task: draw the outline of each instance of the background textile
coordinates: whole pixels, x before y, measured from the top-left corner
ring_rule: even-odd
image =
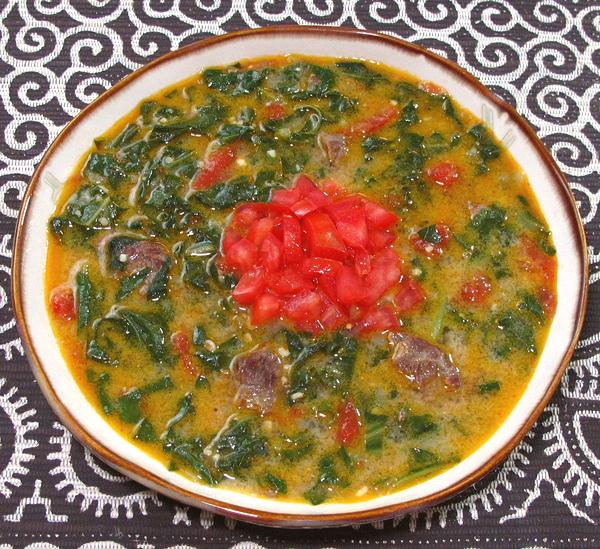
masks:
[[[600,0],[381,0],[377,1],[295,0],[141,0],[133,2],[114,0],[0,0],[0,548],[44,547],[129,548],[148,549],[179,546],[248,549],[290,547],[401,546],[440,544],[446,547],[600,547],[600,259],[600,240],[597,208],[600,198]],[[558,392],[526,439],[495,472],[448,504],[389,522],[325,531],[283,531],[247,525],[179,505],[153,493],[107,468],[82,448],[58,422],[39,391],[24,356],[10,305],[10,262],[15,220],[29,176],[52,140],[64,125],[90,101],[125,75],[163,53],[202,38],[244,28],[284,23],[339,25],[383,31],[428,47],[459,63],[511,104],[530,121],[569,179],[586,226],[592,263],[589,307],[582,338]]]

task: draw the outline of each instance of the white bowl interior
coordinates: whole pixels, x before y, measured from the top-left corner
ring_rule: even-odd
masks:
[[[564,206],[564,196],[554,175],[546,166],[534,144],[510,117],[475,89],[461,76],[426,56],[381,41],[337,35],[300,35],[289,32],[238,37],[187,53],[150,68],[114,94],[71,128],[70,133],[55,149],[41,174],[41,181],[31,199],[25,227],[21,273],[24,316],[35,353],[42,358],[46,374],[57,396],[85,430],[106,448],[176,486],[197,494],[257,511],[311,515],[358,512],[425,497],[450,487],[480,468],[511,440],[527,420],[546,392],[570,343],[578,311],[579,290],[583,274],[576,244],[578,237],[575,224]],[[363,58],[381,62],[442,85],[463,107],[493,123],[494,132],[500,138],[508,134],[514,139],[510,151],[526,172],[553,234],[559,263],[558,276],[559,294],[556,314],[537,368],[522,397],[501,428],[479,449],[451,469],[422,483],[389,495],[358,503],[312,505],[300,503],[288,503],[250,496],[225,489],[205,486],[168,470],[113,430],[80,391],[63,358],[53,335],[44,302],[44,268],[47,250],[47,223],[55,208],[57,193],[54,189],[68,179],[78,160],[90,146],[94,137],[109,128],[115,120],[128,113],[144,98],[209,66],[226,64],[245,58],[263,55],[294,53],[348,57],[355,56],[358,51]]]

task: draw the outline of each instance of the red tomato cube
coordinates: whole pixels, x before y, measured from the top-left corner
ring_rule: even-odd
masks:
[[[354,270],[344,265],[340,270],[336,278],[336,282],[337,286],[336,291],[337,301],[342,304],[347,305],[359,304],[365,297],[367,293],[362,280],[356,273]]]
[[[333,259],[341,260],[345,258],[347,254],[347,250],[335,225],[330,217],[324,212],[317,211],[309,214],[303,218],[303,224],[306,231],[310,250],[312,255],[320,257],[325,257]]]
[[[364,303],[368,305],[374,304],[382,295],[400,280],[401,272],[401,265],[400,258],[393,249],[389,248],[378,253],[371,263],[371,271],[365,278],[364,286],[366,290],[366,294],[364,298]]]
[[[287,264],[291,264],[300,262],[304,255],[302,247],[302,235],[300,223],[296,217],[291,215],[284,215],[282,219],[283,245],[284,253],[284,259]]]
[[[388,229],[394,226],[398,221],[398,217],[396,214],[373,202],[365,201],[364,209],[368,223],[370,228],[383,229]]]
[[[259,254],[259,263],[269,272],[274,272],[278,270],[283,263],[283,246],[280,240],[270,232],[264,239],[260,247]]]
[[[257,247],[255,244],[244,238],[242,238],[230,246],[225,257],[227,265],[234,269],[237,269],[244,272],[252,268],[256,261],[258,252]]]
[[[400,323],[392,307],[389,303],[378,307],[373,307],[365,313],[356,325],[353,331],[360,334],[372,333],[373,332],[381,333],[388,330],[396,330],[400,328]]]
[[[320,314],[322,310],[322,302],[318,293],[314,291],[306,290],[290,298],[283,304],[282,311],[287,318],[293,321],[311,321],[318,320]]]
[[[257,267],[244,273],[238,282],[232,293],[233,298],[241,305],[247,305],[252,303],[262,291],[265,285],[265,280],[264,271],[261,267]]]
[[[272,218],[264,217],[255,221],[254,221],[248,230],[246,238],[258,246],[260,246],[268,234],[270,234],[273,229],[275,222]]]
[[[394,302],[399,313],[404,313],[404,314],[413,312],[419,308],[424,302],[426,298],[425,294],[418,282],[408,276],[404,276],[398,286],[397,292],[394,298]]]
[[[257,297],[252,307],[251,320],[252,324],[257,325],[262,325],[278,317],[281,305],[281,301],[278,297],[268,293],[265,293]]]

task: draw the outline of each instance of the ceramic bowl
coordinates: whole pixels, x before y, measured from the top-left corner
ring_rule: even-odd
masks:
[[[583,228],[568,183],[529,125],[511,108],[458,66],[420,47],[391,37],[367,32],[342,29],[299,27],[273,27],[210,38],[167,54],[129,75],[89,105],[60,133],[39,164],[24,197],[17,228],[13,262],[13,296],[15,313],[35,376],[54,411],[75,436],[104,461],[131,478],[176,500],[243,520],[274,526],[301,527],[322,527],[384,519],[431,506],[463,490],[498,465],[527,433],[558,385],[575,345],[582,323],[587,291],[587,259]],[[553,234],[558,260],[558,303],[545,348],[525,392],[502,426],[475,452],[450,469],[419,484],[371,500],[352,503],[327,503],[317,506],[301,503],[282,502],[203,485],[170,470],[114,431],[80,391],[65,362],[54,337],[45,305],[44,280],[48,236],[47,225],[62,186],[95,137],[129,112],[145,97],[214,65],[230,64],[242,58],[289,53],[361,58],[381,62],[442,86],[466,109],[483,118],[514,155],[528,177]]]

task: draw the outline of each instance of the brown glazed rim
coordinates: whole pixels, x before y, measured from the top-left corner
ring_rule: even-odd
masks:
[[[315,26],[277,26],[241,31],[202,40],[166,54],[131,73],[105,92],[79,113],[61,132],[50,146],[37,167],[26,190],[17,222],[12,268],[12,296],[15,315],[33,371],[46,398],[60,419],[80,442],[88,447],[105,462],[143,484],[168,496],[234,518],[269,526],[292,527],[314,527],[337,526],[389,518],[437,504],[456,494],[480,479],[503,461],[530,429],[550,399],[558,385],[574,350],[582,327],[588,292],[588,260],[584,229],[573,196],[566,179],[539,138],[530,126],[516,111],[486,88],[473,76],[452,62],[417,45],[389,36],[369,31]],[[206,497],[175,486],[118,455],[95,440],[79,423],[58,398],[48,379],[40,358],[35,351],[24,319],[21,274],[25,222],[28,214],[28,206],[38,184],[41,173],[52,154],[76,124],[114,94],[147,71],[174,58],[215,45],[223,41],[251,36],[286,34],[290,33],[302,35],[342,36],[360,40],[378,41],[425,56],[458,75],[488,100],[494,103],[514,121],[533,143],[541,157],[560,185],[563,194],[562,201],[577,229],[579,238],[576,243],[581,261],[582,278],[578,299],[578,310],[571,341],[552,380],[551,385],[528,419],[506,445],[481,467],[446,489],[428,496],[387,506],[362,511],[316,515],[279,513],[259,511]]]

